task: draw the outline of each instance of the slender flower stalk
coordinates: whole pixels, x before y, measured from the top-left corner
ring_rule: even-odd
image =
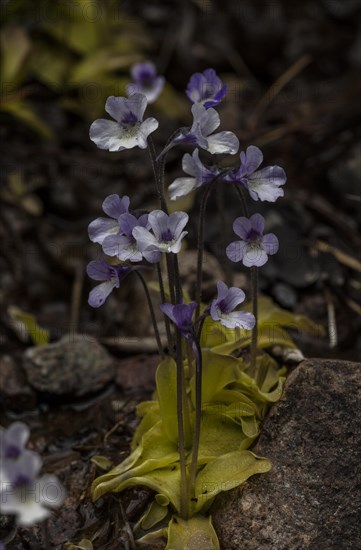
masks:
[[[180,461],[181,487],[181,505],[180,514],[183,519],[188,519],[188,505],[189,499],[188,484],[186,464],[186,449],[184,423],[184,416],[183,397],[185,393],[185,381],[183,364],[181,338],[181,332],[178,328],[176,331],[176,347],[177,351],[176,355],[177,377],[177,411],[178,433],[178,442]]]
[[[188,483],[186,467],[186,442],[184,426],[184,407],[183,407],[185,391],[185,378],[182,353],[182,336],[191,342],[194,338],[194,327],[192,319],[196,306],[194,302],[187,304],[180,303],[175,305],[167,303],[161,304],[160,308],[172,321],[175,325],[177,330],[177,337],[176,341],[177,353],[176,357],[177,373],[177,411],[178,433],[180,461],[181,481],[181,515],[185,520],[188,516],[188,508],[189,498]]]
[[[150,313],[157,345],[160,357],[164,360],[165,356],[162,345],[158,328],[154,310],[151,298],[148,287],[144,278],[139,271],[135,271],[143,287],[147,300]]]
[[[257,355],[258,333],[258,270],[257,266],[251,266],[251,283],[252,305],[252,312],[255,319],[255,323],[252,330],[251,349],[251,373],[254,378],[256,375],[256,359]]]
[[[248,207],[246,202],[244,194],[243,189],[236,184],[234,184],[234,188],[240,200],[241,205],[243,213],[243,216],[248,217],[249,217]]]
[[[204,231],[206,209],[208,200],[218,180],[224,177],[224,174],[228,171],[224,170],[215,176],[206,188],[203,194],[201,201],[198,225],[197,248],[197,269],[196,288],[195,297],[197,304],[196,318],[199,316],[202,293],[201,287],[202,285],[202,277],[203,255]]]
[[[257,322],[258,310],[257,302],[258,286],[258,279],[257,268],[264,265],[268,260],[268,255],[275,254],[278,250],[279,245],[277,237],[272,233],[264,234],[265,219],[259,214],[254,214],[250,218],[244,217],[240,217],[235,220],[233,224],[233,231],[240,237],[240,241],[234,241],[227,247],[226,252],[227,256],[231,261],[236,262],[242,261],[243,265],[251,268],[252,309],[256,322],[253,328],[251,346],[251,374],[256,377],[256,361],[258,334]]]
[[[151,137],[149,135],[148,139],[149,151],[153,172],[156,189],[158,196],[160,204],[160,208],[168,215],[168,209],[165,197],[164,189],[164,185],[162,180],[165,177],[162,178],[161,164],[158,160],[156,151],[154,143]]]
[[[157,273],[159,286],[161,303],[165,303],[166,299],[164,287],[163,277],[160,263],[156,263],[157,269]],[[171,331],[169,318],[165,313],[164,315],[164,319],[167,337],[168,347],[169,352],[173,355],[173,339]]]
[[[192,456],[190,478],[190,482],[191,498],[194,498],[195,494],[195,483],[197,471],[198,457],[201,428],[202,402],[202,354],[199,342],[196,337],[193,340],[193,348],[195,355],[196,362],[195,385],[195,426],[193,439]]]

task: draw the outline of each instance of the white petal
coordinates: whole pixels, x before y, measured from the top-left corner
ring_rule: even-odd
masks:
[[[141,93],[136,93],[131,95],[127,98],[128,108],[131,112],[135,114],[139,121],[143,120],[144,113],[147,106],[147,99],[145,95]]]
[[[220,124],[220,119],[219,115],[215,109],[209,108],[202,114],[200,118],[200,122],[202,133],[206,136],[208,136],[218,128]]]
[[[182,231],[187,223],[188,223],[189,217],[185,212],[177,211],[178,212],[174,212],[169,216],[168,225],[170,232],[174,235],[174,239],[178,239]]]
[[[176,254],[180,252],[182,245],[182,240],[188,233],[187,231],[183,231],[175,243],[170,247],[170,251]]]
[[[179,198],[187,195],[195,189],[197,188],[197,182],[195,178],[180,177],[175,180],[168,188],[169,194],[171,200],[176,200]]]
[[[226,254],[229,259],[234,262],[238,262],[242,260],[245,252],[246,244],[244,241],[234,241],[227,246],[226,250]]]
[[[17,523],[22,526],[29,526],[45,519],[50,515],[49,511],[41,505],[36,487],[29,489],[28,487],[26,491],[16,491],[16,493],[12,494],[2,495],[0,502],[0,509],[3,514],[16,514],[17,518]],[[34,491],[33,495],[30,491]]]
[[[212,154],[220,154],[222,153],[233,154],[237,153],[239,146],[239,141],[236,135],[233,132],[225,131],[207,137],[208,142],[208,146],[207,150]]]
[[[263,235],[262,243],[265,250],[267,254],[272,255],[277,253],[279,249],[279,243],[278,239],[275,234],[271,233],[270,233]]]
[[[151,246],[157,246],[158,242],[154,235],[151,234],[150,231],[145,228],[138,226],[134,228],[132,233],[134,238],[136,239],[139,250],[142,252],[147,248]]]
[[[101,150],[119,151],[125,148],[122,145],[121,139],[124,133],[124,129],[116,122],[104,119],[98,119],[93,122],[90,128],[90,138]]]
[[[182,159],[182,170],[186,173],[192,176],[195,176],[197,171],[197,159],[196,152],[199,154],[197,149],[196,148],[192,155],[188,153],[185,154]],[[198,156],[198,160],[199,162],[199,158]]]
[[[256,246],[252,245],[252,246],[246,245],[244,252],[242,263],[247,267],[255,266],[260,267],[266,263],[268,259],[267,253],[265,251],[262,246]]]
[[[102,218],[98,218],[89,224],[88,229],[88,234],[91,241],[97,243],[102,244],[105,238],[111,235],[117,234],[119,230],[119,225],[117,221],[112,219]]]
[[[248,312],[239,311],[239,312],[235,311],[227,314],[220,314],[220,320],[221,324],[227,328],[233,329],[237,327],[251,330],[255,324],[255,318],[253,314]]]
[[[111,96],[107,98],[105,106],[105,110],[112,118],[118,122],[122,119],[122,116],[126,113],[130,111],[127,105],[127,98]]]
[[[90,306],[95,308],[99,307],[104,304],[104,303],[116,285],[114,281],[110,280],[102,283],[93,288],[89,295],[88,302]]]
[[[37,487],[39,492],[39,496],[40,502],[51,508],[56,508],[60,506],[63,502],[66,496],[66,492],[64,488],[61,484],[56,476],[52,475],[45,475],[37,481]]]
[[[138,140],[138,146],[143,149],[148,147],[147,146],[147,140],[148,136],[158,128],[159,124],[159,122],[154,118],[150,117],[145,120],[141,125],[139,129]]]
[[[148,220],[153,230],[154,234],[158,240],[161,240],[163,234],[167,232],[168,228],[168,223],[169,217],[166,213],[161,210],[153,210],[149,215]]]

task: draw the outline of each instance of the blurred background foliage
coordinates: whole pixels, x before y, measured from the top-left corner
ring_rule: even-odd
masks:
[[[55,93],[62,107],[80,115],[89,121],[103,114],[105,101],[109,95],[126,95],[126,85],[130,82],[129,71],[132,64],[148,58],[154,48],[154,41],[140,19],[124,14],[118,0],[79,0],[73,1],[53,0],[39,0],[35,5],[27,0],[8,0],[2,5],[1,54],[1,88],[0,109],[18,118],[46,139],[55,138],[54,131],[37,113],[32,101],[32,95],[37,92],[40,85]],[[183,116],[186,111],[185,100],[167,83],[165,91],[157,103],[157,108],[171,117]]]

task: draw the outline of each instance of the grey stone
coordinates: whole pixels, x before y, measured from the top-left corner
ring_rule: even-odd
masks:
[[[24,355],[23,365],[29,384],[39,392],[55,395],[65,395],[78,397],[101,390],[106,384],[113,380],[115,372],[113,360],[106,350],[91,336],[86,335],[68,334],[57,342],[45,346],[28,348]]]
[[[289,376],[282,399],[273,407],[263,425],[260,438],[254,450],[259,455],[267,457],[272,461],[273,467],[269,473],[250,478],[241,488],[220,495],[213,506],[212,517],[223,550],[296,550],[300,549],[325,550],[356,550],[361,548],[361,477],[360,458],[361,436],[360,424],[361,400],[361,364],[334,360],[309,359],[301,363]]]

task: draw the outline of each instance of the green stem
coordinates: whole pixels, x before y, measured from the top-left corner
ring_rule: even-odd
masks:
[[[172,354],[173,350],[173,339],[172,337],[169,318],[164,313],[164,319],[167,337],[168,347],[169,352]],[[159,284],[161,303],[165,303],[166,301],[163,279],[160,263],[156,263],[157,268],[157,272]]]
[[[201,316],[196,319],[195,324],[197,336],[197,339],[200,343],[201,337],[201,335],[204,323],[206,318],[209,314],[208,310],[206,310]],[[197,327],[198,324],[198,329]]]
[[[175,285],[175,291],[176,297],[175,295],[176,303],[178,304],[182,302],[183,298],[183,294],[181,284],[179,269],[177,254],[173,254],[174,275]]]
[[[202,354],[199,342],[195,337],[193,349],[195,353],[196,363],[195,395],[195,427],[194,432],[192,452],[191,471],[190,476],[191,498],[195,498],[195,483],[197,471],[198,457],[199,446],[201,427],[202,401]]]
[[[135,272],[142,284],[147,300],[150,313],[156,340],[160,357],[164,360],[165,356],[162,345],[159,332],[155,315],[154,309],[149,291],[148,287],[145,280],[143,276],[139,271],[135,270]]]
[[[169,253],[165,254],[166,258],[167,271],[168,275],[169,288],[170,298],[171,303],[174,304],[179,303],[176,298],[175,282],[174,263],[173,259],[174,258],[170,257],[175,255],[171,253],[167,254]]]
[[[252,329],[251,352],[251,374],[254,378],[256,374],[256,358],[257,354],[258,334],[258,268],[255,266],[251,266],[251,283],[252,305],[252,311],[256,321],[253,329]]]

